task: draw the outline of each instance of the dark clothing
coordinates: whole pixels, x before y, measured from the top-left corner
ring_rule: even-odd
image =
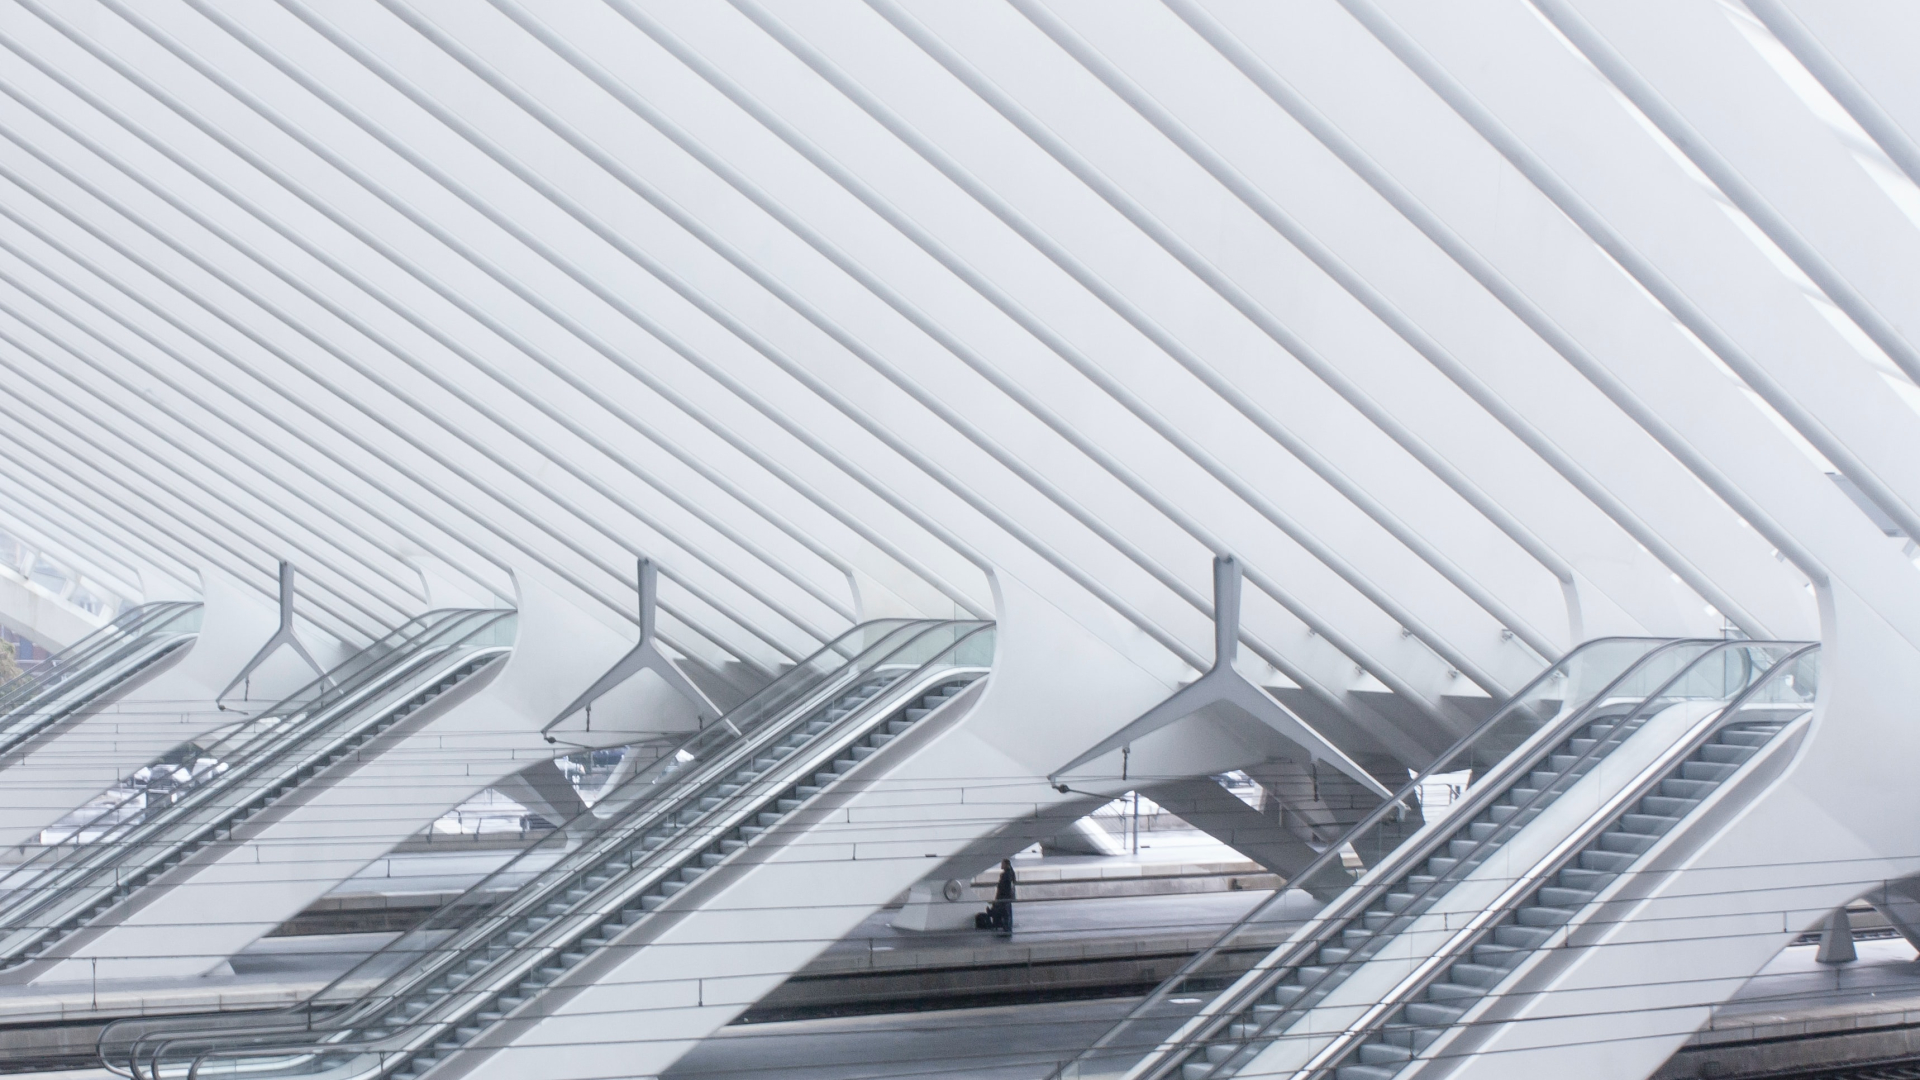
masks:
[[[1005,933],[1011,933],[1013,928],[1013,903],[1015,899],[1016,875],[1010,866],[1003,870],[996,887],[995,898],[986,912],[976,915],[976,927],[980,929],[998,929]]]

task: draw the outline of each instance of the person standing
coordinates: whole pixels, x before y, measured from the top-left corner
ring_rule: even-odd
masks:
[[[996,886],[995,897],[986,912],[976,915],[976,927],[980,929],[997,929],[1007,935],[1013,932],[1013,906],[1016,896],[1016,875],[1010,859],[1004,859],[1001,864],[1001,874]]]

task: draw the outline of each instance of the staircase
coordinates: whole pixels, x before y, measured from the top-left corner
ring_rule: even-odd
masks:
[[[494,631],[511,612],[481,612],[477,618],[459,619],[400,650],[385,649],[374,664],[358,657],[339,668],[353,672],[347,679],[316,682],[313,703],[268,711],[206,748],[204,762],[166,804],[137,813],[119,804],[102,809],[97,819],[121,821],[94,838],[47,846],[0,879],[0,971],[17,968],[52,955],[59,946],[210,845],[231,839],[235,829],[278,803],[322,772],[355,756],[373,740],[509,653],[505,646],[473,647],[470,640]]]

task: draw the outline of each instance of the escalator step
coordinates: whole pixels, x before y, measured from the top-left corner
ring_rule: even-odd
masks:
[[[1731,763],[1718,763],[1702,760],[1684,761],[1681,766],[1681,777],[1688,780],[1710,781],[1715,783],[1722,782],[1736,772],[1739,766]]]
[[[1546,928],[1554,928],[1562,926],[1571,920],[1576,912],[1570,910],[1539,905],[1532,905],[1519,909],[1516,913],[1516,920],[1522,926]]]
[[[1703,799],[1717,787],[1717,782],[1682,778],[1669,778],[1661,780],[1658,793],[1663,796],[1692,799],[1696,800]]]
[[[1617,830],[1603,832],[1597,841],[1603,851],[1631,854],[1645,853],[1659,838],[1655,836]]]
[[[1636,813],[1629,813],[1622,816],[1620,823],[1625,831],[1652,836],[1662,835],[1679,822],[1678,818]]]
[[[1626,853],[1590,849],[1581,853],[1577,859],[1583,868],[1619,873],[1628,870],[1637,859],[1637,855]]]
[[[1467,1010],[1463,1007],[1433,1002],[1414,1002],[1407,1005],[1405,1010],[1407,1018],[1414,1023],[1437,1026],[1450,1026],[1464,1016]]]
[[[1558,883],[1565,887],[1584,890],[1596,893],[1618,875],[1606,871],[1594,870],[1570,865],[1557,874]]]
[[[1539,902],[1549,907],[1562,908],[1580,908],[1591,902],[1597,894],[1590,891],[1559,886],[1542,887],[1538,894]]]
[[[1507,975],[1507,969],[1473,962],[1456,962],[1449,968],[1449,980],[1459,984],[1484,988],[1491,988]]]
[[[1648,795],[1641,800],[1641,809],[1647,813],[1676,818],[1682,818],[1698,805],[1698,799],[1660,795]]]

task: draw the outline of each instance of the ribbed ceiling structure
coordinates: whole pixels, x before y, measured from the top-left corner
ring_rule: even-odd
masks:
[[[1877,574],[1911,573],[1872,516],[1920,536],[1920,100],[1911,63],[1920,16],[1900,5],[1351,0],[713,2],[3,0],[0,25],[0,521],[119,581],[185,580],[213,565],[271,591],[276,559],[298,564],[303,618],[348,645],[423,608],[422,558],[511,601],[515,568],[537,567],[615,613],[632,610],[636,554],[660,565],[664,639],[700,662],[774,672],[863,616],[994,612],[991,574],[1016,576],[1171,680],[1210,663],[1209,555],[1233,552],[1248,569],[1242,660],[1348,747],[1419,764],[1468,722],[1468,699],[1502,696],[1578,640],[1608,633],[1817,636],[1815,591],[1835,551],[1867,551]]]

